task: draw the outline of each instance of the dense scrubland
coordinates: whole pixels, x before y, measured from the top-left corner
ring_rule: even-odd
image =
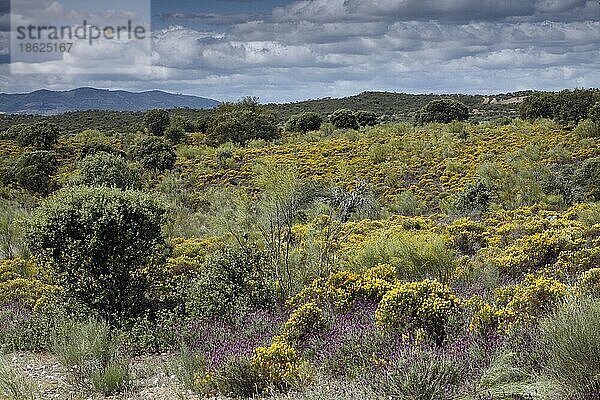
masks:
[[[436,99],[422,106],[411,122],[390,122],[371,109],[311,110],[288,116],[285,121],[252,98],[220,106],[209,116],[189,117],[159,109],[144,114],[142,131],[120,134],[89,130],[69,134],[47,120],[10,125],[1,133],[0,198],[0,346],[7,355],[0,365],[0,396],[18,399],[105,396],[149,398],[157,369],[174,378],[157,398],[216,397],[270,397],[282,399],[599,399],[600,383],[600,94],[592,89],[530,95],[520,107],[520,119],[478,123],[469,118],[473,109],[453,99]],[[55,361],[65,376],[60,388],[49,389],[9,360],[23,354],[41,354]]]

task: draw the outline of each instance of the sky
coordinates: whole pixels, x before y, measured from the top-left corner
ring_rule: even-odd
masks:
[[[34,74],[13,74],[9,68],[10,0],[0,0],[0,92],[25,92],[39,89],[66,90],[82,86],[139,91],[156,89],[232,101],[245,96],[258,96],[262,102],[284,102],[327,97],[341,97],[372,90],[417,93],[470,93],[489,94],[531,89],[546,90],[600,86],[600,2],[585,0],[214,0],[207,1],[153,0],[149,6],[151,25],[151,52],[149,64],[141,62],[139,48],[116,52],[111,46],[98,46],[69,56],[69,66],[52,63],[41,64]],[[29,5],[39,15],[78,13],[69,9],[71,0],[12,0]]]

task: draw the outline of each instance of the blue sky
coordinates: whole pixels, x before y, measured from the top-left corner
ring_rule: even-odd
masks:
[[[233,100],[249,95],[257,96],[263,101],[278,102],[351,95],[367,90],[380,90],[419,93],[494,93],[530,89],[555,90],[565,88],[598,86],[600,82],[600,4],[595,0],[285,0],[215,0],[211,1],[153,0],[151,9],[153,50],[151,69],[133,65],[130,72],[106,74],[93,72],[73,74],[53,65],[42,66],[40,74],[13,76],[5,64],[0,66],[0,92],[20,92],[44,88],[61,90],[84,86],[140,91],[155,89],[205,96],[221,100]],[[0,61],[8,59],[8,40],[9,20],[6,10],[7,0],[0,0]],[[67,0],[35,0],[38,8]],[[90,61],[90,54],[78,61],[84,64]],[[95,63],[103,60],[96,54]]]

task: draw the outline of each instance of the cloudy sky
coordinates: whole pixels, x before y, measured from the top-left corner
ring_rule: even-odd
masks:
[[[62,90],[82,86],[140,91],[154,89],[205,96],[221,100],[234,100],[247,95],[256,95],[265,103],[351,95],[367,90],[380,90],[419,93],[492,93],[531,89],[555,89],[600,86],[600,5],[598,0],[237,0],[154,0],[151,5],[152,41],[151,66],[131,61],[131,70],[114,67],[109,74],[94,67],[111,65],[118,57],[110,48],[95,47],[93,52],[80,52],[69,59],[72,65],[85,66],[76,73],[59,64],[41,65],[36,74],[11,74],[9,66],[10,0],[0,0],[0,92],[21,92],[44,88]],[[35,11],[65,15],[69,0],[12,0],[24,3],[35,3]],[[131,53],[123,59],[133,60]]]

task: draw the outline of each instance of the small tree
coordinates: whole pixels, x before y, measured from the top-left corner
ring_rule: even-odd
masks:
[[[136,191],[125,191],[103,187],[88,187],[80,186],[63,189],[50,197],[34,211],[26,227],[26,239],[33,254],[48,263],[56,280],[69,295],[82,302],[114,323],[143,313],[149,308],[148,292],[150,278],[147,267],[161,254],[166,242],[161,231],[166,221],[167,205],[152,195]]]
[[[323,121],[321,116],[317,113],[313,112],[306,112],[301,114],[295,115],[288,120],[286,128],[290,131],[306,133],[306,132],[320,129]]]
[[[165,131],[165,136],[171,143],[176,144],[177,144],[182,142],[186,135],[184,127],[182,125],[174,124],[173,123],[167,127]]]
[[[588,117],[596,124],[600,124],[600,102],[596,102],[590,109],[588,113]]]
[[[420,112],[417,117],[417,123],[424,124],[433,122],[440,123],[449,123],[453,121],[466,121],[469,117],[469,110],[467,106],[460,102],[449,99],[443,99],[441,100],[434,100],[427,104]]]
[[[526,97],[519,107],[519,114],[522,119],[533,120],[540,118],[546,118],[553,119],[556,113],[557,105],[554,95],[550,93],[534,93]]]
[[[378,117],[376,113],[371,111],[366,111],[362,110],[355,113],[358,124],[362,127],[373,126],[377,125],[378,121]]]
[[[358,129],[359,127],[356,117],[353,111],[348,109],[341,109],[334,112],[330,117],[330,121],[336,128],[341,129]]]
[[[44,150],[50,150],[56,143],[60,135],[60,130],[57,125],[42,121],[26,127],[22,127],[18,130],[17,137],[17,142],[22,146],[32,146]]]
[[[55,151],[37,150],[36,151],[26,152],[18,157],[12,166],[9,166],[10,176],[6,177],[10,180],[15,182],[22,187],[30,191],[44,195],[48,194],[52,189],[52,183],[51,176],[57,172],[58,167],[58,163]]]
[[[174,167],[176,160],[176,155],[172,147],[167,140],[162,138],[149,136],[140,140],[129,148],[129,153],[132,159],[138,162],[147,169],[161,171],[169,170]]]
[[[600,200],[600,157],[596,157],[585,160],[577,169],[575,175],[575,182],[583,191],[588,199],[596,201]]]
[[[170,123],[170,117],[168,111],[161,109],[156,109],[147,112],[144,117],[144,125],[152,135],[162,136]]]
[[[141,188],[141,175],[139,170],[131,166],[124,158],[108,153],[100,152],[88,156],[79,163],[80,175],[78,182],[84,185],[91,186],[104,186],[125,189],[137,189]]]
[[[207,139],[210,144],[215,146],[229,141],[235,143],[242,144],[255,139],[272,140],[278,137],[278,120],[275,114],[271,112],[263,106],[259,104],[256,98],[246,98],[237,103],[226,103],[219,106],[216,110],[216,116],[207,134]]]
[[[199,117],[193,120],[192,123],[192,132],[196,132],[207,133],[210,129],[212,126],[214,122],[214,118],[211,116],[202,116],[204,117]]]

